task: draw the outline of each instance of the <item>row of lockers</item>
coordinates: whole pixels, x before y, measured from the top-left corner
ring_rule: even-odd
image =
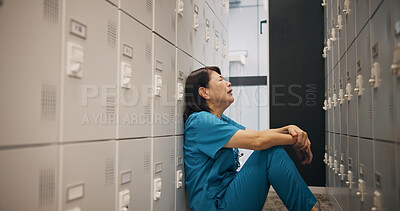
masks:
[[[373,210],[377,211],[388,210],[400,210],[400,144],[385,142],[326,132],[326,151],[324,161],[326,165],[326,180],[328,189],[335,198],[343,210]]]
[[[395,0],[326,0],[321,3],[325,8],[325,34],[326,40],[322,55],[325,59],[326,91],[324,106],[326,113],[326,144],[325,149],[326,179],[328,188],[343,210],[400,210],[400,161],[400,148],[399,144],[400,132],[400,72],[399,68],[400,60],[400,2]]]
[[[18,210],[44,211],[62,210],[69,211],[92,210],[117,211],[140,210],[168,210],[172,211],[187,210],[187,200],[185,196],[183,161],[183,136],[172,136],[168,137],[136,139],[114,141],[106,141],[43,146],[5,150],[0,151],[0,167],[2,171],[0,175],[0,209],[9,211]]]
[[[400,60],[400,3],[396,1],[386,0],[377,3],[371,0],[370,10],[366,7],[367,3],[363,1],[356,2],[348,0],[342,1],[326,1],[327,44],[324,49],[326,58],[326,95],[324,109],[326,109],[327,131],[361,137],[369,139],[376,139],[388,141],[395,141],[396,137],[400,137],[400,112],[400,72],[399,68]],[[346,4],[355,5],[356,8],[344,9]],[[365,18],[366,14],[370,14],[372,18]],[[359,23],[353,19],[359,20]]]
[[[166,1],[153,1],[143,1],[138,2],[124,1],[114,5],[107,1],[80,1],[39,0],[26,2],[14,1],[6,1],[0,7],[0,27],[5,30],[0,30],[0,77],[1,95],[4,101],[0,110],[0,146],[23,145],[49,143],[152,137],[183,134],[183,87],[186,77],[191,71],[207,64],[221,66],[223,73],[228,68],[227,47],[227,33],[211,5],[218,4],[204,1],[184,1],[185,8],[193,6],[199,12],[189,18],[190,12],[184,11],[184,16],[173,11],[177,17],[177,25],[178,45],[174,45],[174,40],[169,40],[167,35],[157,29],[157,25],[163,26],[169,25],[161,21],[169,21],[165,14],[157,11],[166,6]],[[145,5],[154,9],[154,27],[149,27],[136,10],[147,11],[140,6]],[[191,39],[193,53],[179,45],[180,36]],[[195,28],[192,24],[193,17],[198,23]],[[187,36],[191,29],[194,36]],[[190,19],[184,21],[183,17]]]

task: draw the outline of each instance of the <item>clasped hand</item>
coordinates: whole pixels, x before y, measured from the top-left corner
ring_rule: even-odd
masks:
[[[311,162],[313,157],[313,155],[311,151],[311,143],[306,132],[305,132],[298,127],[294,125],[290,125],[289,127],[288,125],[288,133],[293,137],[297,138],[296,142],[293,146],[297,154],[297,155],[302,162],[303,165],[312,163]]]

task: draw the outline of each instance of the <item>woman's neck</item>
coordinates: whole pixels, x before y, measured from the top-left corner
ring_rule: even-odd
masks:
[[[222,115],[226,108],[222,108],[214,107],[213,105],[209,105],[210,111],[210,113],[214,114],[216,116],[220,119],[222,116]]]

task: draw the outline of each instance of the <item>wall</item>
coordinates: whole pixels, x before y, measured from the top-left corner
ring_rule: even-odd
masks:
[[[324,1],[325,20],[325,46],[323,52],[326,70],[325,75],[326,90],[324,106],[326,118],[326,135],[325,158],[328,188],[343,210],[400,210],[399,199],[400,195],[399,182],[399,146],[400,140],[399,131],[399,96],[400,90],[399,71],[400,53],[399,40],[400,28],[399,1],[391,0],[378,1],[346,0]]]
[[[189,72],[205,65],[219,65],[225,75],[228,71],[228,24],[229,2],[224,0],[150,0],[134,1],[122,0],[98,1],[56,0],[14,1],[2,0],[0,4],[0,95],[3,100],[0,112],[0,210],[73,210],[187,210],[187,200],[185,193],[183,163],[183,112],[182,89]]]

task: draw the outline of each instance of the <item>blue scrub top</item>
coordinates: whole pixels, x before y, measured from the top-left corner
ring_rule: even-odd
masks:
[[[236,175],[238,162],[237,149],[223,148],[233,135],[240,129],[245,130],[245,128],[224,115],[220,119],[212,113],[205,111],[197,112],[190,115],[185,124],[185,140],[184,147],[186,184],[189,194],[189,203],[191,211],[202,210],[212,211],[217,209],[218,203],[223,196],[227,187]]]

